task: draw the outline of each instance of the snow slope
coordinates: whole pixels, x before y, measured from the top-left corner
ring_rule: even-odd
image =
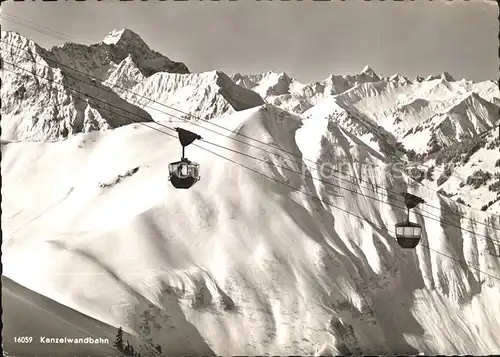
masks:
[[[2,275],[3,350],[8,351],[10,355],[27,357],[43,355],[60,356],[119,355],[119,351],[112,347],[116,333],[116,328],[105,324],[82,314],[34,292],[18,284]],[[46,343],[47,338],[64,337],[76,339],[85,339],[90,337],[98,342],[55,344]],[[15,343],[14,338],[29,337],[34,338],[30,343]],[[124,333],[124,339],[135,342],[135,336]]]
[[[500,354],[500,330],[499,281],[476,269],[500,278],[499,244],[500,224],[498,217],[475,211],[449,200],[397,173],[388,174],[383,162],[386,158],[331,121],[319,118],[302,119],[267,104],[212,121],[230,130],[215,129],[228,138],[186,123],[181,126],[196,132],[207,141],[187,149],[188,158],[201,163],[201,181],[189,190],[174,190],[167,181],[168,163],[177,160],[181,151],[177,140],[135,123],[112,131],[78,134],[58,143],[8,143],[2,145],[3,274],[28,288],[111,325],[121,325],[163,347],[166,355],[207,354],[227,355],[296,354],[446,354]],[[407,187],[437,208],[421,207],[412,217],[424,226],[423,242],[413,251],[401,251],[390,231],[406,212],[375,199],[402,206],[397,196],[361,183],[360,179],[402,191]],[[335,188],[308,177],[309,173],[317,176],[309,159],[331,162],[355,177],[346,182],[333,175],[325,179],[350,190]],[[269,144],[266,152],[231,139],[246,141],[239,133]],[[286,184],[281,185],[214,154],[218,154]],[[210,142],[259,158],[264,162],[213,146]],[[469,267],[427,249],[424,245],[467,263]],[[110,187],[101,187],[102,182],[113,182],[120,175],[125,178]],[[367,164],[377,164],[380,170],[366,170]],[[464,218],[449,214],[449,210],[458,210]],[[279,147],[304,159],[280,152]],[[322,197],[322,203],[309,195]],[[448,226],[439,219],[463,229]]]
[[[174,117],[181,117],[186,119],[199,118],[206,120],[265,104],[263,100],[257,93],[237,85],[225,73],[218,71],[207,72],[192,74],[174,74],[162,72],[154,75],[136,85],[128,92],[122,92],[122,97],[133,103],[144,107],[155,119],[162,118],[168,121],[177,119]]]

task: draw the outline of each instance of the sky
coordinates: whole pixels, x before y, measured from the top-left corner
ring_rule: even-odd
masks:
[[[2,30],[13,30],[33,40],[44,48],[62,44],[61,40],[19,25],[21,20],[63,38],[87,44],[100,42],[106,34],[115,29],[129,28],[139,34],[151,48],[176,61],[184,62],[192,72],[221,70],[229,74],[239,73],[285,72],[302,82],[321,80],[332,74],[358,74],[367,64],[379,75],[403,74],[412,78],[446,71],[457,79],[464,78],[475,81],[499,79],[498,35],[499,31],[498,7],[495,1],[478,0],[466,2],[462,0],[446,1],[360,1],[330,2],[292,1],[288,2],[243,0],[237,1],[133,1],[129,2],[107,1],[65,2],[61,0],[54,3],[38,1],[8,2],[2,3]],[[14,16],[17,23],[5,18],[3,14]]]

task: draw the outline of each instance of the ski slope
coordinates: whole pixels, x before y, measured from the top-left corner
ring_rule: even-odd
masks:
[[[303,119],[266,104],[205,123],[178,124],[201,135],[204,140],[187,147],[187,157],[201,164],[201,180],[191,190],[175,190],[167,180],[168,163],[178,160],[182,151],[177,139],[161,133],[176,133],[154,123],[135,123],[112,130],[78,134],[58,142],[22,142],[2,144],[3,274],[23,286],[109,325],[122,327],[161,346],[165,355],[208,354],[224,355],[301,354],[472,354],[487,355],[500,353],[500,315],[499,292],[500,265],[499,257],[500,226],[499,217],[468,209],[396,173],[388,174],[383,155],[367,146],[355,136],[323,118]],[[412,213],[412,218],[424,226],[422,243],[415,250],[402,251],[390,231],[405,215],[401,198],[380,188],[370,190],[366,181],[396,190],[414,192],[436,208],[425,207]],[[318,177],[315,161],[327,161],[353,176],[346,182],[332,175],[321,180],[338,185],[334,187],[309,177]],[[457,209],[464,218],[448,213]],[[435,251],[468,263],[462,264]],[[263,142],[251,142],[244,135]],[[135,174],[123,175],[136,167]]]

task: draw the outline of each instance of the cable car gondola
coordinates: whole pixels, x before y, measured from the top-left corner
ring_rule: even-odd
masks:
[[[188,189],[200,180],[199,168],[199,164],[191,161],[185,157],[185,147],[192,143],[195,139],[202,139],[201,136],[187,130],[180,128],[174,128],[178,133],[179,140],[182,146],[182,157],[180,161],[171,163],[169,165],[169,180],[176,189]]]
[[[407,193],[403,193],[405,200],[405,204],[407,208],[407,217],[406,221],[398,223],[395,226],[396,238],[397,242],[402,248],[407,249],[413,249],[419,244],[421,236],[422,229],[421,225],[410,221],[409,218],[409,210],[415,207],[421,203],[426,203],[423,199],[417,196]]]

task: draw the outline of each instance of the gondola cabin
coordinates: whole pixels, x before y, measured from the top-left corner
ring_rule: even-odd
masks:
[[[200,167],[198,163],[192,162],[185,157],[185,147],[191,144],[195,140],[203,139],[199,135],[182,128],[174,128],[178,133],[178,137],[182,147],[182,156],[180,161],[169,164],[169,180],[176,189],[190,189],[194,184],[200,180]]]
[[[405,222],[397,223],[395,227],[396,239],[398,244],[403,248],[408,249],[412,249],[416,247],[419,243],[421,238],[422,228],[419,224],[407,221]]]
[[[405,221],[396,224],[395,227],[396,239],[399,246],[405,249],[412,249],[416,247],[419,243],[421,238],[422,230],[422,226],[416,223],[410,222],[409,210],[414,208],[420,204],[426,204],[425,200],[417,196],[404,192],[402,193],[407,210],[407,216]]]
[[[176,162],[169,164],[169,179],[174,187],[180,189],[187,189],[191,187],[200,180],[199,168],[199,164],[192,162],[187,159],[181,159],[181,161]]]

